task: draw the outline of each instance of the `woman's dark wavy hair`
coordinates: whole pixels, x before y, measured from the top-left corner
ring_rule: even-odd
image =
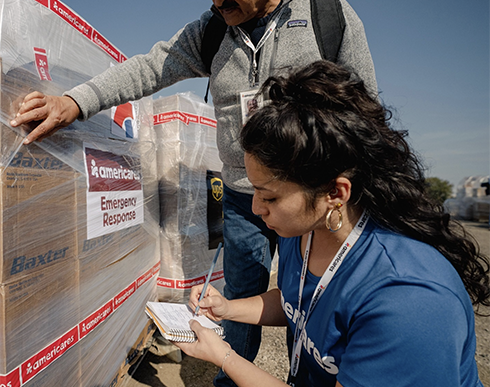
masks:
[[[296,183],[304,187],[312,207],[318,194],[329,192],[333,188],[334,180],[341,175],[353,182],[350,203],[365,209],[380,226],[431,245],[441,252],[457,270],[474,304],[490,306],[489,259],[480,253],[476,241],[438,205],[432,202],[426,194],[424,168],[405,140],[407,132],[394,130],[388,124],[392,114],[380,104],[376,97],[371,96],[361,80],[343,67],[327,61],[320,61],[285,74],[269,78],[260,91],[268,96],[267,104],[250,118],[242,130],[240,139],[243,149],[271,171],[278,179]]]

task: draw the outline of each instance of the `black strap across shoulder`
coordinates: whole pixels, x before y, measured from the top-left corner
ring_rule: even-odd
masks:
[[[343,14],[341,5],[339,0],[311,0],[312,20],[318,46],[322,55],[322,58],[336,63],[341,46],[345,27],[345,19]]]
[[[211,69],[211,64],[215,55],[218,51],[227,29],[227,25],[224,20],[219,17],[215,13],[211,18],[205,28],[202,41],[201,50],[201,57],[204,64],[207,72],[210,73]]]

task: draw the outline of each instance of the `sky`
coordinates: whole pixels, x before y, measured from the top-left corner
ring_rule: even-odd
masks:
[[[426,176],[446,180],[456,188],[463,179],[470,176],[490,174],[489,106],[490,102],[489,39],[489,0],[416,0],[408,1],[386,0],[348,0],[363,22],[375,67],[381,101],[393,111],[395,128],[408,130],[410,143],[422,159],[427,169]],[[128,57],[146,53],[158,40],[167,40],[187,23],[196,19],[212,5],[210,0],[64,0],[63,2],[87,21]],[[205,94],[207,79],[186,80],[158,93],[155,97],[190,91],[201,96]]]

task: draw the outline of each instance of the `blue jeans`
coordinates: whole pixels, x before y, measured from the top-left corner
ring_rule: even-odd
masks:
[[[225,186],[223,200],[224,226],[223,230],[224,244],[224,253],[223,260],[225,281],[224,296],[228,299],[236,299],[254,296],[267,291],[269,283],[271,263],[275,251],[277,234],[273,231],[268,229],[260,217],[252,213],[252,196],[234,191]],[[237,353],[250,361],[254,360],[260,347],[261,337],[261,327],[257,326],[229,321],[223,321],[226,336],[226,340]],[[236,385],[220,371],[214,380],[214,385],[219,387]]]

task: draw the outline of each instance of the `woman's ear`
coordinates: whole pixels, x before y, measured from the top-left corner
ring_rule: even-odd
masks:
[[[331,204],[335,204],[339,203],[343,204],[347,203],[350,198],[351,194],[351,189],[352,185],[349,179],[342,177],[338,177],[335,181],[335,185],[329,194]]]

